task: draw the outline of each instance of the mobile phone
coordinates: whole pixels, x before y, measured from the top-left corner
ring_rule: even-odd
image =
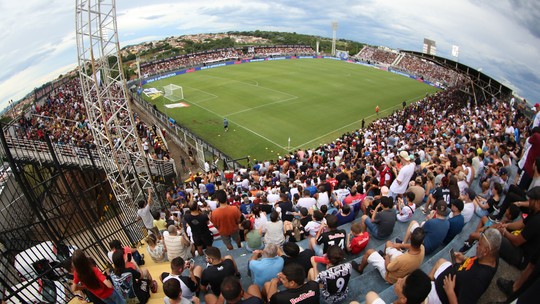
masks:
[[[450,251],[450,256],[452,265],[455,265],[456,263],[456,259],[455,252],[453,248],[451,248]]]

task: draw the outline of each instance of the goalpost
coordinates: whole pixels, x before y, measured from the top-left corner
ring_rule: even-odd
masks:
[[[172,84],[171,84],[164,86],[164,93],[165,93],[164,97],[169,100],[173,102],[179,101],[184,99],[183,90],[184,89],[180,86]]]

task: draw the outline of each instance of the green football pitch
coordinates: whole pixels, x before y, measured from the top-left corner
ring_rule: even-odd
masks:
[[[274,159],[296,149],[315,148],[321,144],[331,142],[344,133],[360,129],[363,117],[367,125],[373,120],[391,114],[393,110],[401,108],[403,100],[408,104],[436,91],[437,89],[412,79],[376,69],[346,62],[326,59],[300,59],[290,60],[255,62],[203,70],[164,79],[147,84],[145,88],[152,87],[164,92],[163,86],[174,84],[183,87],[184,101],[173,102],[161,96],[155,99],[145,98],[161,111],[231,157],[238,158],[249,156],[252,160]],[[229,122],[229,132],[224,132],[223,121],[226,117]],[[169,108],[179,102],[185,103],[187,107]],[[380,109],[379,115],[374,114],[377,104]]]

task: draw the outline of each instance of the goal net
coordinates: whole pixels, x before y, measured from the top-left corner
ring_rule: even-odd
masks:
[[[172,84],[171,84],[164,86],[164,93],[165,93],[164,97],[169,100],[174,102],[176,101],[183,100],[184,98],[183,92],[183,88],[180,86]]]

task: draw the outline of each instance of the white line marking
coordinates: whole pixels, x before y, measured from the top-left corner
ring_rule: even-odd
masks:
[[[288,151],[292,151],[318,140],[331,134],[348,127],[352,125],[356,124],[362,121],[361,119],[336,129],[316,138],[292,148],[293,149]],[[393,109],[403,104],[399,103],[389,108],[382,110],[381,113]],[[407,100],[407,102],[414,100],[425,95],[423,94],[418,96]],[[370,118],[376,116],[376,114],[372,114],[364,118]]]
[[[227,117],[242,113],[257,109],[268,106],[276,104],[285,102],[291,100],[297,99],[299,97],[293,97],[289,98],[262,105],[242,110],[228,114],[225,115],[225,117]]]
[[[228,81],[240,83],[256,87],[279,93],[284,94],[289,96],[298,98],[298,96],[281,91],[266,87],[258,85],[258,81],[257,84],[257,85],[248,82],[236,80],[234,79],[230,79],[222,77],[209,75],[203,75],[206,77],[216,78],[221,79],[228,80]]]
[[[280,148],[284,150],[288,150],[283,146],[282,146],[277,143],[258,133],[248,128],[229,119],[229,122],[235,123],[237,125],[241,128],[245,129],[245,130],[254,134],[264,139]],[[198,104],[194,104],[194,105],[203,109],[219,117],[223,118],[225,117],[209,109]]]

